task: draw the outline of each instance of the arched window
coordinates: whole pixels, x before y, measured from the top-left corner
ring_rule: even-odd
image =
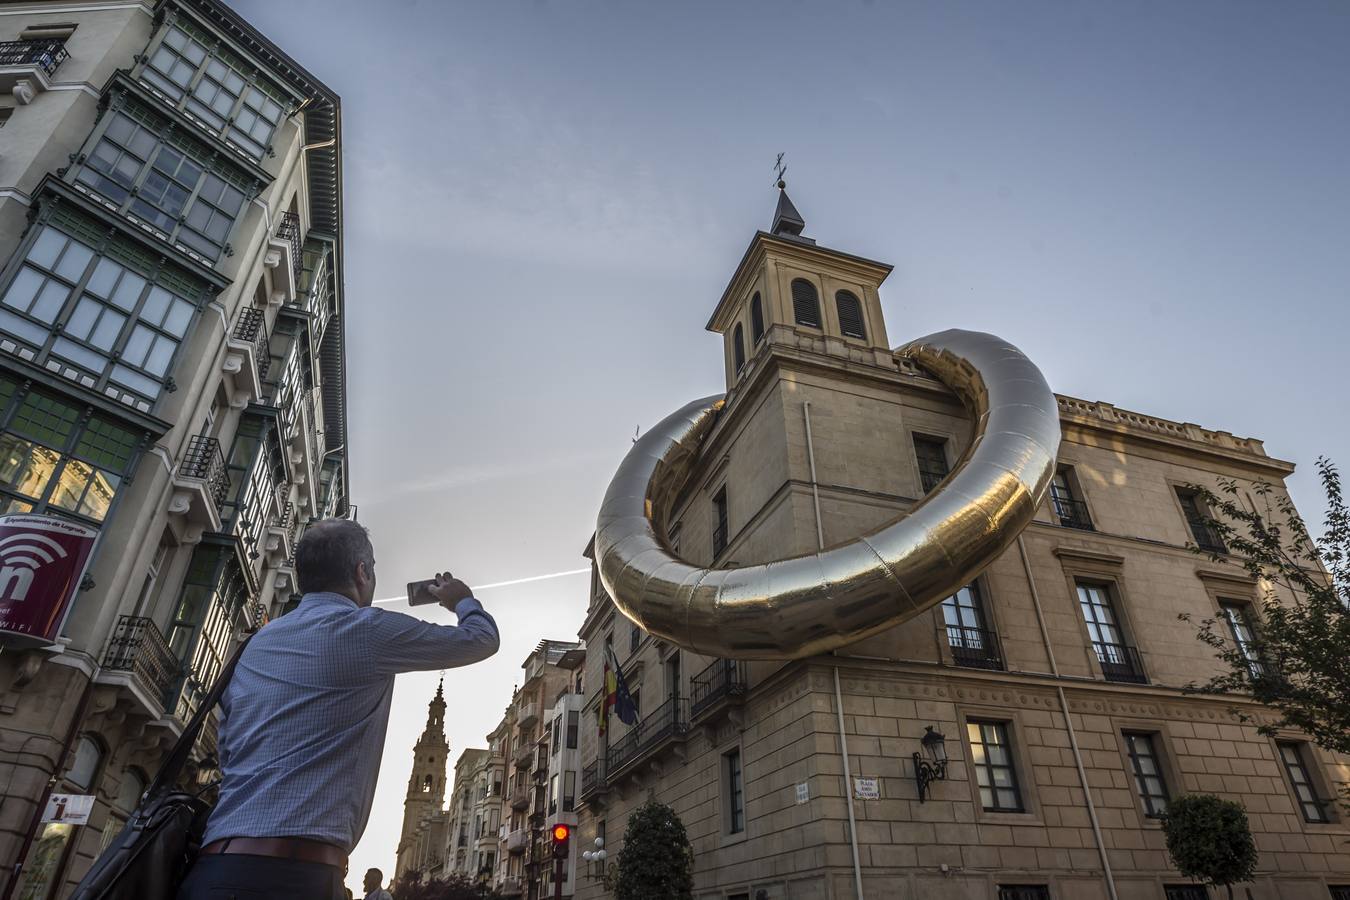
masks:
[[[753,296],[750,304],[752,331],[752,343],[757,346],[763,337],[764,331],[764,325],[760,292],[756,292]]]
[[[865,327],[861,303],[856,295],[846,290],[836,292],[836,303],[841,332],[845,336],[862,339],[866,339]]]
[[[128,814],[134,811],[147,786],[147,781],[143,774],[134,769],[128,769],[124,771],[121,783],[119,787],[115,805],[121,811]]]
[[[425,775],[421,789],[423,793],[431,793],[433,780],[431,775]]]
[[[735,370],[738,374],[743,369],[745,362],[745,353],[743,337],[743,328],[741,324],[737,323],[733,332],[733,346]]]
[[[814,284],[804,279],[794,279],[791,284],[791,289],[795,320],[797,324],[815,328],[821,328],[821,321],[818,294]]]
[[[81,790],[89,790],[93,784],[103,754],[100,746],[93,738],[87,735],[82,735],[79,740],[73,761],[66,774],[67,780]]]

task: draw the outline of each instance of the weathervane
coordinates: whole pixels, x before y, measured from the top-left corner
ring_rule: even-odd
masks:
[[[780,152],[777,156],[774,168],[776,172],[776,186],[780,189],[785,189],[785,182],[784,177],[788,167],[783,163],[784,153]]]

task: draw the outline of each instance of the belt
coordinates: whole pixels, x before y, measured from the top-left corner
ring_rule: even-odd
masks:
[[[243,854],[296,860],[322,864],[339,868],[345,873],[347,869],[347,857],[341,847],[323,842],[304,838],[276,837],[264,838],[238,837],[214,841],[201,849],[201,855],[232,854]]]

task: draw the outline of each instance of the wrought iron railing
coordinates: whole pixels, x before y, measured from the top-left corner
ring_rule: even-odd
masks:
[[[17,40],[0,42],[0,67],[33,65],[39,68],[48,76],[54,75],[55,70],[69,57],[63,39],[39,39],[37,40]]]
[[[744,661],[725,659],[718,659],[691,678],[691,719],[696,719],[719,704],[723,700],[743,697],[747,689],[747,667]]]
[[[1136,648],[1127,645],[1105,642],[1093,642],[1093,646],[1105,677],[1108,681],[1143,684],[1147,683],[1140,656]]]
[[[726,523],[722,522],[715,527],[712,538],[712,544],[714,557],[720,555],[727,546],[729,529]]]
[[[583,800],[593,795],[605,786],[606,780],[600,770],[600,762],[596,760],[582,767],[581,780],[580,795]]]
[[[932,492],[937,486],[949,473],[945,470],[926,468],[921,467],[919,471],[922,490],[926,494]]]
[[[986,629],[946,625],[948,643],[956,664],[960,666],[993,670],[1003,670],[1004,664],[996,633]]]
[[[1052,495],[1052,506],[1061,526],[1090,531],[1095,530],[1086,505],[1084,501],[1066,497]]]
[[[199,479],[205,482],[208,492],[218,508],[224,503],[229,485],[229,480],[219,441],[207,435],[192,435],[179,467],[179,474],[184,477]]]
[[[239,314],[232,336],[236,340],[252,344],[252,353],[260,382],[266,378],[271,364],[269,340],[267,333],[264,311],[255,307],[245,307]]]
[[[648,756],[668,740],[682,737],[688,732],[689,724],[686,698],[672,696],[653,712],[640,718],[622,738],[608,748],[606,756],[606,773],[611,778],[625,768]]]
[[[288,211],[281,215],[277,235],[279,239],[286,242],[290,248],[293,276],[298,285],[303,263],[302,252],[303,241],[301,233],[300,217],[297,213]]]
[[[1206,520],[1187,517],[1188,525],[1199,549],[1209,552],[1223,554],[1227,554],[1227,548],[1215,529]]]
[[[169,648],[167,641],[153,621],[145,617],[123,615],[119,619],[106,651],[103,666],[106,670],[128,672],[141,688],[164,704],[167,696],[180,674],[180,664]]]

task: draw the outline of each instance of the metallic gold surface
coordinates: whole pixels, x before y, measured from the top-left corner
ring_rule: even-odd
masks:
[[[636,442],[613,478],[598,516],[595,553],[601,581],[622,612],[646,630],[693,652],[731,658],[798,658],[832,650],[889,628],[930,608],[972,580],[1011,544],[1032,519],[1052,480],[1061,432],[1056,399],[1040,372],[1016,347],[990,334],[951,330],[913,341],[895,352],[928,370],[958,395],[975,423],[971,445],[945,480],[906,514],[869,534],[814,554],[732,569],[710,569],[690,565],[674,555],[665,539],[672,502],[696,465],[702,443],[716,422],[724,401],[717,396],[694,401],[662,421]]]

